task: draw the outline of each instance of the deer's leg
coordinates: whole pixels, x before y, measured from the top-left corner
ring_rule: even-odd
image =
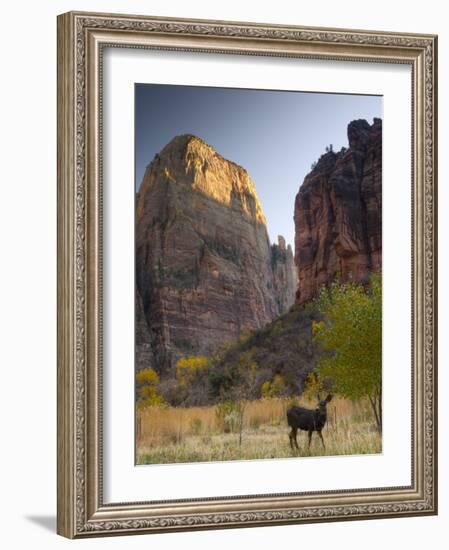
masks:
[[[326,448],[325,445],[324,440],[320,429],[318,432],[318,433],[322,443],[324,449]]]
[[[299,447],[297,439],[297,428],[295,428],[294,431],[294,439],[295,445],[297,450],[299,450]]]
[[[308,446],[310,450],[310,448],[312,436],[313,431],[311,430],[309,430],[308,435]]]
[[[294,448],[293,441],[297,449],[299,449],[297,441],[297,430],[296,428],[292,428],[289,434],[290,444],[290,445],[293,451],[294,449]]]

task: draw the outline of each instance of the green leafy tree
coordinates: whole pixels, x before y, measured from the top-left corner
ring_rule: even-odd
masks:
[[[322,289],[317,300],[317,305],[323,316],[323,321],[313,323],[312,328],[313,339],[320,343],[327,352],[319,361],[317,371],[321,378],[331,378],[333,386],[333,391],[347,398],[353,399],[368,398],[371,404],[378,429],[382,431],[382,382],[381,378],[382,324],[382,306],[381,273],[372,273],[368,287],[353,282],[341,283],[337,281]]]

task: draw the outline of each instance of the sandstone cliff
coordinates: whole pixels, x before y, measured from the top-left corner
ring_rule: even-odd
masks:
[[[277,300],[279,311],[281,314],[287,311],[295,301],[295,297],[298,281],[292,248],[290,244],[286,246],[285,238],[279,234],[278,239],[278,244],[272,244],[271,249],[272,266],[274,279],[275,296]]]
[[[368,272],[381,270],[382,233],[381,226],[382,194],[382,121],[376,118],[371,126],[366,120],[355,120],[348,125],[348,136],[349,148],[337,152],[329,151],[321,157],[305,179],[296,197],[295,206],[295,261],[298,271],[299,282],[296,297],[297,303],[302,304],[313,298],[321,285],[330,283],[338,273],[343,280],[367,281]]]
[[[243,327],[258,328],[269,322],[292,305],[297,282],[294,276],[293,254],[284,248],[271,248],[262,209],[253,182],[243,168],[225,159],[201,139],[191,135],[176,136],[157,156],[147,168],[137,197],[136,214],[136,367],[152,366],[163,374],[172,374],[176,360],[182,355],[211,353],[223,341],[237,338]]]

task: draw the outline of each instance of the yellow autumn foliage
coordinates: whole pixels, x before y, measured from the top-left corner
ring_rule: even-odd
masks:
[[[158,390],[158,385],[160,378],[157,372],[151,368],[140,369],[136,374],[136,383],[137,405],[140,408],[148,406],[156,406],[164,404],[164,400]]]

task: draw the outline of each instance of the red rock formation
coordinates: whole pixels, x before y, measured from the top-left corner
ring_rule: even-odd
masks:
[[[273,258],[263,214],[253,182],[243,168],[223,158],[199,138],[189,135],[175,137],[147,167],[137,198],[136,217],[136,367],[153,366],[162,374],[173,375],[173,368],[178,357],[193,354],[208,354],[225,341],[238,337],[242,327],[259,328],[272,320],[292,304],[296,280],[287,277],[287,271],[293,269],[293,257],[285,252],[283,266],[279,268],[282,258]],[[282,288],[282,297],[276,291],[281,287],[280,276],[285,270],[285,284],[292,284],[290,289]]]
[[[295,206],[295,259],[299,279],[296,302],[302,304],[312,299],[320,286],[330,283],[339,274],[342,280],[366,281],[370,272],[381,270],[382,233],[381,228],[382,193],[382,121],[376,118],[371,126],[366,120],[355,120],[348,125],[349,148],[337,153],[330,151],[323,155],[305,179],[296,197]]]

